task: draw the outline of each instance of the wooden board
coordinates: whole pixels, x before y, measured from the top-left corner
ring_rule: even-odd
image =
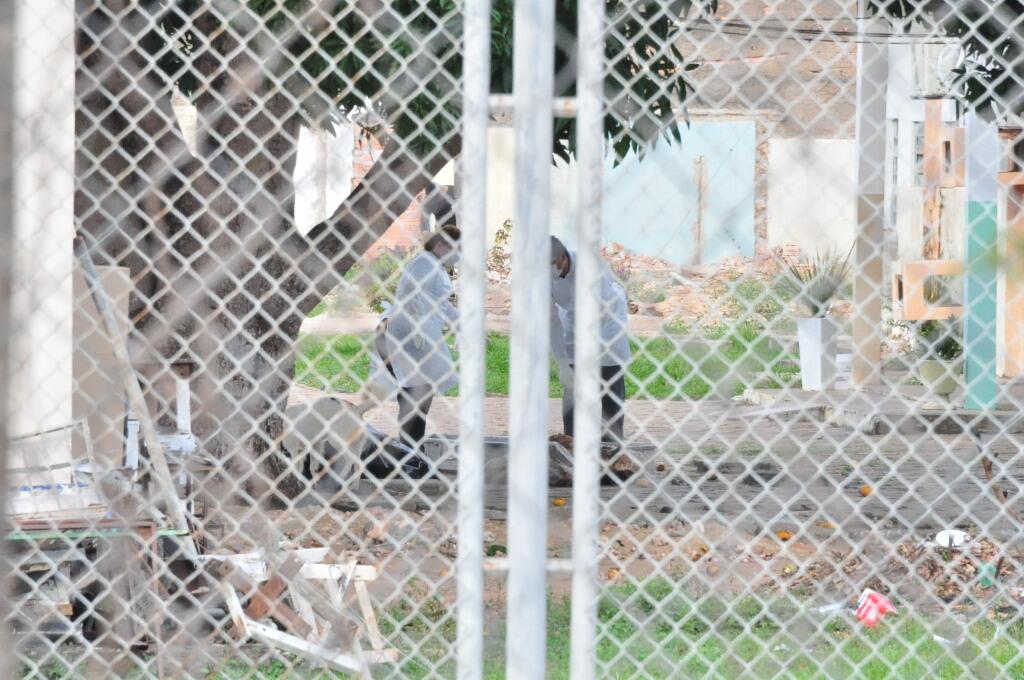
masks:
[[[270,614],[291,630],[303,637],[308,636],[312,631],[310,625],[294,610],[282,601],[282,594],[286,585],[283,578],[278,575],[259,586],[244,573],[229,562],[225,561],[218,564],[214,571],[229,582],[236,589],[252,598],[244,612],[247,619],[258,620]],[[229,634],[236,639],[244,637],[245,632],[235,621]]]
[[[347,673],[362,674],[363,666],[355,657],[337,652],[255,621],[245,620],[245,627],[250,636],[264,643],[282,650],[294,653],[323,664],[332,669]]]

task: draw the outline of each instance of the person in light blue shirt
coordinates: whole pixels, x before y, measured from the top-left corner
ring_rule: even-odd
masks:
[[[628,314],[626,292],[602,259],[600,298],[601,312],[601,335],[602,441],[622,446],[624,439],[625,371],[630,361],[631,353],[627,332]],[[573,381],[575,341],[574,330],[576,302],[576,256],[557,237],[551,237],[551,347],[559,367],[560,379],[564,387],[562,403],[564,433],[573,437]]]

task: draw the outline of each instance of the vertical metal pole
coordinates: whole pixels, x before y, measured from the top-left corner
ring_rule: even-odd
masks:
[[[883,299],[884,215],[886,100],[888,73],[888,45],[865,38],[857,47],[856,136],[858,151],[857,215],[858,229],[854,255],[855,260],[853,336],[852,381],[856,386],[881,383],[882,303]],[[879,20],[869,17],[866,0],[858,0],[859,31],[864,36],[873,31],[884,31],[885,27]]]
[[[582,0],[579,4],[577,96],[578,100],[577,131],[578,191],[576,301],[576,363],[574,393],[576,401],[574,419],[573,556],[571,635],[571,680],[586,680],[595,677],[595,653],[598,550],[597,545],[600,493],[601,392],[600,373],[601,335],[600,308],[602,217],[603,109],[603,0]]]
[[[9,340],[11,332],[12,252],[14,209],[14,185],[13,150],[14,108],[13,85],[15,29],[15,2],[2,2],[0,6],[0,243],[5,244],[0,250],[0,526],[5,526],[6,499],[8,392],[10,388],[9,371]],[[0,542],[0,639],[0,649],[11,650],[8,641],[9,601],[6,590],[10,575],[10,567],[5,548],[6,542]],[[13,654],[0,654],[0,677],[14,677]]]
[[[482,560],[484,481],[484,436],[485,336],[484,315],[485,297],[487,137],[489,116],[488,103],[490,80],[490,0],[467,0],[465,18],[463,101],[463,140],[461,158],[460,224],[462,228],[461,258],[459,268],[460,332],[460,367],[458,501],[458,585],[457,618],[458,626],[457,667],[459,680],[481,680],[483,659],[483,569]]]
[[[534,680],[545,676],[547,489],[548,452],[547,433],[548,416],[550,269],[550,174],[553,130],[554,0],[515,0],[514,57],[515,200],[513,242],[511,365],[510,388],[509,514],[509,550],[507,652],[509,680]]]

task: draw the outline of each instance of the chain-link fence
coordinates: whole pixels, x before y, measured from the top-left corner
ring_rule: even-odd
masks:
[[[594,1],[18,0],[0,4],[0,107],[0,428],[3,606],[2,677],[394,677],[399,678],[1024,677],[1024,602],[1020,438],[1024,334],[1023,5],[1013,2],[770,0]]]

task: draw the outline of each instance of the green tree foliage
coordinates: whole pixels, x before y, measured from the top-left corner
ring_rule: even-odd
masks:
[[[954,72],[957,77],[956,90],[978,109],[988,109],[993,103],[999,112],[1024,113],[1024,78],[1021,67],[1024,54],[1024,0],[1008,0],[964,2],[956,0],[871,0],[869,10],[899,25],[919,24],[930,34],[943,34],[960,39],[966,57]]]
[[[176,0],[170,2],[160,24],[164,34],[152,34],[162,71],[190,96],[217,85],[203,74],[215,72],[207,63],[215,53],[206,44],[224,26],[266,65],[262,89],[269,95],[284,89],[307,125],[332,127],[343,113],[370,110],[416,153],[422,157],[453,136],[460,112],[462,5],[451,0],[374,0],[355,2],[348,0],[224,0],[213,4],[202,0]],[[681,0],[641,2],[607,0],[605,96],[608,108],[604,129],[618,156],[647,148],[663,137],[679,140],[678,105],[690,88],[683,74],[689,69],[675,45],[680,17],[697,1],[707,11],[713,11],[718,0]],[[512,92],[514,0],[495,0],[492,7],[491,92]],[[575,95],[576,0],[556,0],[556,96]],[[567,160],[575,151],[574,119],[556,120],[553,155]]]

